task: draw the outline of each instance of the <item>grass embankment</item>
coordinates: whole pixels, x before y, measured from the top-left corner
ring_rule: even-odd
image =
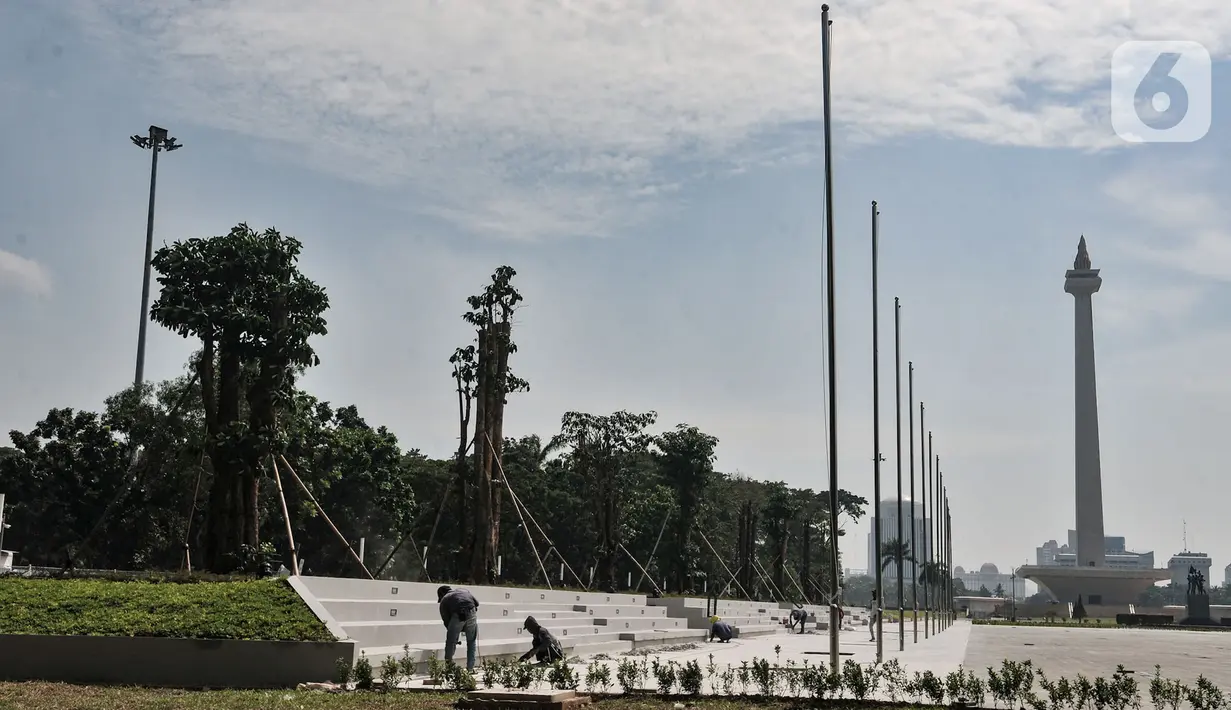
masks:
[[[402,708],[408,710],[451,710],[458,694],[397,693],[389,695],[372,692],[336,694],[308,691],[195,691],[83,686],[43,683],[0,683],[0,708],[20,708],[24,710],[201,710],[263,710],[277,708],[300,710],[354,710]],[[698,698],[688,700],[689,706],[707,710],[745,710],[753,706],[766,710],[790,710],[804,706],[804,701],[786,699],[765,701],[742,698]],[[593,706],[597,710],[671,710],[678,701],[649,698],[598,698]],[[874,703],[859,704],[853,701],[835,701],[824,705],[831,710],[854,710],[876,707]]]
[[[135,636],[183,638],[303,641],[331,641],[335,639],[284,579],[212,582],[124,581],[89,579],[27,579],[7,577],[0,580],[0,634]]]

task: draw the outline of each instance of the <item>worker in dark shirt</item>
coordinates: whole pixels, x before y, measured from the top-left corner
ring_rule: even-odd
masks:
[[[807,617],[807,611],[801,607],[797,607],[791,611],[789,628],[793,630],[798,623],[799,629],[798,633],[801,634],[805,633],[805,629]]]
[[[722,620],[716,616],[710,618],[712,623],[708,642],[712,642],[716,637],[721,642],[728,642],[734,637],[734,631],[730,624]]]
[[[563,660],[565,656],[562,648],[557,639],[548,630],[541,626],[533,616],[528,616],[524,622],[524,628],[532,634],[532,648],[518,660],[525,662],[533,655],[539,663],[549,663],[559,660]]]
[[[446,585],[438,588],[438,599],[441,618],[446,628],[445,659],[446,663],[452,663],[455,651],[461,634],[465,633],[467,660],[467,669],[473,671],[476,662],[478,625],[477,618],[478,601],[471,592],[465,589],[454,589]]]

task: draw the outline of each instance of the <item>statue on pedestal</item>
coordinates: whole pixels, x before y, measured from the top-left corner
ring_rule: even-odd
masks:
[[[1204,575],[1193,566],[1191,566],[1187,576],[1188,584],[1188,595],[1202,595],[1206,594],[1205,587],[1205,580]]]

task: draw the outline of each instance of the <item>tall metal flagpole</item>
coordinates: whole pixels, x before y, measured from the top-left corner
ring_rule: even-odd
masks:
[[[937,523],[938,555],[939,567],[947,572],[943,531],[943,517],[945,493],[944,494],[943,474],[938,465],[937,478],[938,510]],[[940,603],[940,614],[938,620],[938,631],[943,631],[947,626],[947,610],[951,605],[951,599],[947,595],[947,586],[946,576],[941,578]]]
[[[931,556],[934,568],[939,569],[937,565],[938,556],[935,546],[936,537],[935,532],[938,528],[936,476],[939,471],[940,465],[939,455],[935,455],[934,462],[934,467],[930,472],[929,489],[929,498],[931,502],[933,515],[932,524],[932,537],[934,544]],[[933,596],[933,603],[934,607],[932,616],[933,634],[938,633],[939,627],[940,602],[939,595],[940,589],[937,588]],[[929,451],[931,451],[931,439],[929,439]],[[931,431],[928,436],[931,437]]]
[[[945,582],[946,590],[946,606],[944,619],[946,628],[952,625],[953,596],[951,587],[952,583],[952,563],[949,552],[946,523],[948,506],[947,489],[944,485],[942,477],[942,507],[941,530],[942,548],[944,555],[946,574]]]
[[[897,517],[898,523],[896,548],[897,552],[897,566],[899,649],[904,652],[905,644],[904,587],[903,567],[905,562],[902,553],[904,540],[903,519],[903,504],[902,453],[901,388],[900,353],[900,299],[895,297],[894,323],[895,337],[895,405],[896,427],[895,449],[896,453],[897,493],[898,506]]]
[[[950,593],[951,599],[954,592],[954,585],[952,576],[953,560],[951,526],[951,514],[947,497],[946,495],[945,516],[946,543],[949,554],[949,563],[951,572],[950,577]],[[956,615],[954,614],[953,622],[956,622]]]
[[[835,258],[831,129],[830,73],[830,32],[829,5],[823,4],[821,16],[823,115],[826,231],[826,254],[828,391],[829,505],[830,569],[834,597],[830,600],[829,629],[831,670],[836,673],[841,671],[839,646],[841,590],[838,535],[838,443],[836,417],[837,411],[835,280]]]
[[[923,559],[924,571],[928,572],[927,562],[930,558],[930,533],[928,495],[928,487],[927,483],[930,458],[931,433],[928,431],[928,448],[921,451],[921,455],[926,457],[923,462],[921,474],[921,485],[923,501],[924,521],[924,540]],[[924,593],[924,639],[930,638],[931,594],[930,571],[929,576],[923,583]],[[923,449],[922,442],[922,430],[924,426],[924,407],[921,402],[920,406],[921,414],[920,420],[921,428],[921,449]]]
[[[918,508],[915,489],[914,440],[913,411],[914,407],[913,392],[913,361],[908,363],[908,408],[910,491],[911,507],[911,535],[912,593],[911,597],[912,601],[913,643],[918,643],[918,575],[920,554],[917,542],[917,528],[916,515]]]
[[[879,329],[878,306],[878,216],[877,201],[872,201],[872,353],[873,386],[874,506],[876,521],[874,528],[874,546],[876,558],[873,562],[876,566],[875,578],[876,586],[875,610],[876,614],[876,658],[878,663],[883,662],[883,610],[884,606],[883,591],[883,519],[881,513],[881,473],[880,466],[883,459],[880,447],[879,388]]]

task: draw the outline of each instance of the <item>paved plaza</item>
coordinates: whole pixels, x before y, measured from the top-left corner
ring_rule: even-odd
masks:
[[[1065,676],[1071,678],[1081,673],[1090,677],[1110,675],[1120,663],[1133,672],[1140,683],[1147,683],[1155,664],[1162,665],[1163,676],[1192,683],[1201,674],[1223,688],[1231,688],[1231,632],[1213,631],[1153,630],[1117,628],[1097,629],[1078,629],[1000,626],[975,626],[972,630],[966,650],[964,665],[971,669],[983,669],[1006,658],[1021,661],[1029,659],[1051,677]]]
[[[1191,683],[1202,674],[1224,689],[1231,689],[1231,632],[1205,631],[1053,628],[976,625],[961,620],[943,632],[925,639],[921,630],[916,644],[908,622],[905,651],[898,652],[897,628],[886,626],[884,659],[897,659],[909,673],[927,671],[942,675],[963,666],[985,678],[987,666],[999,667],[1002,660],[1030,661],[1053,679],[1063,676],[1074,680],[1079,672],[1089,677],[1110,676],[1119,664],[1134,672],[1144,694],[1155,664],[1163,666],[1163,676]],[[701,643],[694,649],[655,653],[653,648],[646,649],[650,657],[683,663],[693,659],[704,667],[711,661],[720,668],[735,667],[758,658],[782,665],[826,665],[829,661],[829,639],[825,631],[802,634],[783,634],[735,640],[729,643]],[[865,627],[841,634],[841,657],[869,665],[875,660],[876,648]],[[613,674],[620,656],[609,659]]]
[[[1162,666],[1164,676],[1190,683],[1202,674],[1223,688],[1231,688],[1231,632],[1208,631],[1052,628],[975,625],[961,620],[941,634],[924,639],[921,631],[915,644],[908,622],[905,651],[899,653],[897,629],[886,626],[884,659],[897,659],[909,672],[926,671],[944,675],[962,666],[985,677],[988,665],[999,667],[1001,660],[1030,661],[1054,679],[1062,676],[1074,679],[1079,672],[1091,678],[1111,675],[1120,663],[1133,672],[1144,689],[1156,663]],[[788,634],[734,641],[730,644],[701,644],[698,649],[661,654],[660,658],[684,661],[696,658],[703,666],[712,652],[717,666],[736,665],[756,657],[801,664],[805,658],[811,664],[828,664],[829,637],[822,631],[802,635]],[[841,634],[842,656],[865,664],[875,661],[875,643],[868,640],[866,628]],[[781,648],[780,656],[775,654],[775,645]]]

